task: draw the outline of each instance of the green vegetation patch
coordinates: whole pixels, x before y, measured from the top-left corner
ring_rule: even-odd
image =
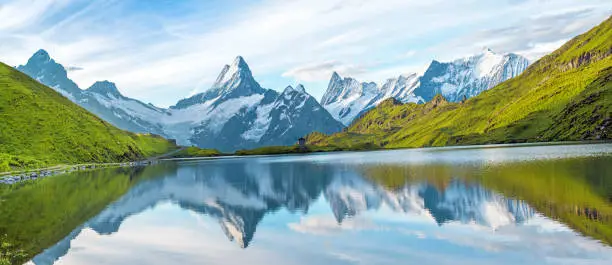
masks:
[[[223,155],[222,153],[215,149],[203,149],[196,147],[187,147],[171,155],[170,157],[175,158],[179,158],[200,157],[211,157]]]

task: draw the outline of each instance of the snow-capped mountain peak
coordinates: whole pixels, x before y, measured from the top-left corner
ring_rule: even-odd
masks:
[[[212,87],[213,88],[221,88],[230,89],[236,87],[240,81],[248,79],[253,79],[252,74],[248,65],[245,61],[243,57],[237,56],[231,65],[225,65],[216,80]]]
[[[225,65],[210,89],[202,93],[197,94],[188,98],[178,101],[176,105],[171,107],[174,109],[184,109],[194,105],[201,104],[208,102],[216,106],[228,100],[251,96],[256,94],[263,95],[266,90],[255,80],[249,67],[243,57],[237,56],[231,65]],[[216,102],[209,102],[213,100]]]
[[[295,89],[296,90],[302,93],[306,93],[304,86],[302,84],[298,84]]]
[[[330,85],[332,84],[336,84],[342,81],[342,79],[340,75],[335,71],[332,74],[331,80],[330,81]]]
[[[419,83],[419,76],[415,73],[410,73],[408,74],[400,75],[399,77],[387,79],[387,81],[380,87],[380,91],[384,96],[378,99],[377,102],[381,102],[389,97],[393,97],[401,101],[405,102],[412,101],[412,93],[413,91]]]
[[[353,97],[358,97],[362,95],[367,91],[369,91],[372,89],[367,89],[372,85],[369,83],[360,83],[356,80],[352,78],[348,77],[342,78],[338,73],[334,72],[328,86],[327,90],[323,96],[321,102],[321,104],[325,105],[336,101]]]
[[[497,68],[501,67],[505,59],[504,55],[497,54],[490,49],[489,48],[485,48],[482,53],[474,57],[475,62],[476,66],[474,70],[474,75],[478,78],[482,78],[494,74]]]

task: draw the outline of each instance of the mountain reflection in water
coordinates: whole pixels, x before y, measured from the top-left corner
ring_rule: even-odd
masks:
[[[609,221],[610,200],[600,205],[592,205],[593,200],[581,201],[582,193],[570,201],[573,205],[552,196],[536,201],[525,201],[520,199],[530,199],[531,193],[525,191],[529,184],[520,191],[516,183],[529,173],[556,176],[562,187],[558,187],[547,182],[533,182],[545,197],[549,188],[555,197],[567,186],[579,189],[588,189],[593,172],[582,172],[586,177],[567,181],[563,174],[573,174],[574,170],[605,165],[611,160],[609,156],[593,160],[581,158],[575,161],[564,158],[536,163],[516,161],[511,164],[496,164],[479,157],[466,161],[462,155],[457,163],[432,162],[404,163],[390,162],[384,158],[398,159],[392,154],[384,153],[342,157],[338,159],[319,160],[324,156],[243,158],[162,163],[151,168],[156,176],[140,182],[94,217],[72,231],[68,236],[33,259],[34,264],[51,264],[71,252],[71,242],[86,230],[92,230],[102,237],[122,233],[122,224],[132,217],[166,207],[179,208],[214,221],[227,238],[243,249],[257,242],[256,231],[265,219],[306,237],[306,234],[322,235],[337,230],[360,226],[355,231],[382,231],[388,229],[371,220],[424,220],[441,228],[455,229],[474,234],[474,238],[483,240],[493,254],[504,246],[512,248],[513,234],[529,237],[525,223],[547,224],[536,229],[568,230],[563,237],[571,237],[566,250],[579,246],[583,249],[572,253],[550,253],[590,259],[594,261],[611,260],[612,254],[609,248],[589,239],[580,237],[547,216],[563,222],[564,214],[557,209],[572,208],[572,218],[582,218],[578,224],[565,224],[572,227],[584,224],[584,210],[578,209],[579,205],[598,208],[600,221]],[[442,231],[435,230],[427,235],[418,231],[419,223],[415,228],[405,224],[396,229],[416,238],[433,237],[441,240],[446,238]],[[402,238],[388,237],[389,242],[377,242],[372,235],[372,244],[401,243]],[[586,191],[594,194],[609,193],[608,183],[603,183],[603,191]],[[460,245],[473,247],[476,242],[460,242]],[[483,229],[488,232],[484,235],[476,235]],[[276,216],[299,216],[298,221],[293,218]],[[506,180],[506,173],[515,175]],[[609,223],[599,222],[609,229]],[[334,223],[324,217],[333,217]],[[378,260],[374,263],[390,263]],[[585,230],[580,232],[592,236]]]

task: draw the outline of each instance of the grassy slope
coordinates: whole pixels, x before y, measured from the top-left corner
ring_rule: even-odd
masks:
[[[328,136],[318,134],[308,137],[308,142],[313,144],[349,147],[366,143],[371,143],[379,147],[391,148],[514,142],[545,141],[558,141],[592,139],[610,139],[612,126],[612,29],[612,17],[588,32],[570,41],[558,50],[536,62],[521,75],[462,103],[448,103],[440,97],[427,104],[399,104],[390,100],[370,111],[356,121],[344,132]]]
[[[128,161],[163,153],[176,147],[161,137],[149,135],[135,134],[120,130],[83,109],[55,91],[41,84],[7,65],[0,63],[0,171],[7,171],[11,168],[30,167],[63,163]]]

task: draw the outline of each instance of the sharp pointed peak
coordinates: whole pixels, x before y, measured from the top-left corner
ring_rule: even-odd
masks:
[[[304,86],[302,84],[298,84],[295,89],[300,92],[302,93],[306,93]]]
[[[339,72],[333,71],[332,75],[332,79],[341,79],[341,76],[337,73]]]
[[[40,49],[34,53],[33,56],[34,58],[34,56],[41,57],[50,57],[48,52],[47,51],[43,49]]]
[[[263,94],[265,91],[254,78],[252,73],[242,56],[237,56],[231,65],[225,65],[212,86],[211,89],[202,94],[202,99],[206,98],[207,100],[214,98],[221,97],[225,99],[236,97],[247,96],[255,93],[258,94]]]
[[[231,65],[225,64],[221,72],[212,87],[220,87],[224,86],[228,82],[233,80],[236,78],[241,79],[238,77],[248,78],[252,78],[252,75],[248,65],[242,56],[237,56]]]
[[[283,94],[288,93],[295,90],[294,89],[291,85],[289,85],[283,90]]]
[[[239,68],[237,69],[246,68],[248,69],[248,65],[245,60],[242,56],[238,55],[234,60],[231,66],[229,67],[233,67],[232,66]]]
[[[237,62],[245,62],[244,57],[240,55],[239,55],[235,57],[234,61]]]
[[[234,61],[230,65],[226,65],[226,66],[230,73],[231,72],[246,72],[250,73],[250,69],[246,61],[243,57],[239,55],[240,56],[235,57]]]
[[[39,63],[43,62],[47,62],[52,61],[52,60],[49,54],[46,50],[42,49],[40,49],[37,51],[29,58],[28,63],[33,62]]]

